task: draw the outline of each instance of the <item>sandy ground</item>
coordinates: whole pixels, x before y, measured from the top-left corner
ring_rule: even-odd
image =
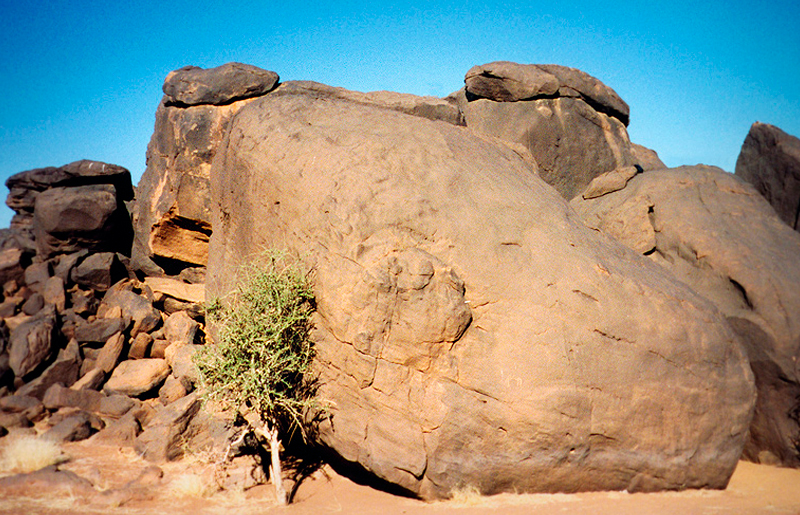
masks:
[[[607,492],[572,494],[501,495],[488,497],[467,494],[451,501],[430,503],[395,496],[354,483],[326,467],[316,472],[299,487],[294,503],[287,507],[275,506],[271,484],[261,485],[239,493],[217,492],[203,497],[196,493],[178,490],[172,485],[189,470],[196,478],[209,470],[209,465],[195,458],[162,465],[163,478],[141,488],[132,496],[115,496],[113,492],[151,466],[134,454],[131,449],[96,445],[82,442],[64,446],[69,460],[60,466],[92,481],[95,487],[89,494],[69,491],[54,492],[47,488],[24,492],[0,490],[0,514],[60,515],[105,513],[190,515],[211,514],[260,514],[271,513],[291,515],[307,514],[322,515],[333,513],[386,515],[392,514],[425,515],[451,514],[462,515],[493,513],[514,514],[681,514],[783,514],[800,515],[800,471],[740,462],[727,489],[723,491],[691,491],[648,494],[629,494],[622,492]]]

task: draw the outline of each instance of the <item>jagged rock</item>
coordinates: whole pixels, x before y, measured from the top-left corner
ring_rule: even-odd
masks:
[[[184,451],[182,444],[183,440],[182,436],[191,420],[200,409],[202,403],[197,394],[193,393],[174,402],[158,411],[150,427],[146,428],[136,439],[134,449],[146,459],[153,462],[161,462],[174,460],[182,456]]]
[[[129,252],[132,235],[131,225],[126,210],[119,200],[115,186],[104,184],[85,186],[52,188],[38,194],[34,212],[34,230],[38,254],[46,258],[59,253],[71,253],[81,249],[96,251]]]
[[[10,412],[0,411],[0,426],[7,429],[18,428],[28,428],[33,426],[32,422],[24,412]]]
[[[202,349],[201,345],[188,345],[179,345],[173,353],[165,352],[165,356],[172,370],[172,374],[186,384],[193,385],[199,383],[200,377],[199,372],[193,360],[193,356]]]
[[[4,300],[0,305],[0,319],[3,319],[12,317],[16,314],[17,310],[17,302],[14,300]],[[1,348],[3,349],[6,347],[2,344]]]
[[[780,129],[771,125],[755,122],[747,135],[736,163],[735,173],[739,177],[753,185],[758,192],[762,194],[777,212],[780,218],[794,229],[800,231],[800,139],[785,133]]]
[[[167,405],[185,396],[189,393],[181,380],[171,375],[167,378],[162,386],[159,390],[159,400],[163,405]]]
[[[78,263],[81,260],[88,254],[88,250],[83,249],[80,251],[69,254],[64,254],[54,257],[53,260],[56,264],[53,268],[53,275],[60,278],[67,284],[71,279],[71,274],[72,270]]]
[[[72,385],[78,378],[81,365],[81,359],[78,345],[75,340],[71,340],[64,350],[60,351],[55,361],[36,378],[21,387],[18,391],[19,394],[32,396],[38,398],[42,398],[50,387],[55,384],[62,384],[68,386]]]
[[[125,319],[121,318],[100,318],[90,322],[86,322],[79,325],[75,328],[74,336],[80,343],[104,343],[114,334],[124,331],[127,326]]]
[[[630,179],[638,173],[642,173],[642,168],[637,165],[617,169],[594,178],[582,195],[583,199],[589,199],[598,197],[606,194],[623,189]]]
[[[520,145],[528,149],[538,164],[538,174],[568,200],[581,193],[595,177],[609,171],[635,164],[626,129],[628,118],[628,107],[613,90],[580,70],[553,65],[523,65],[506,62],[498,62],[474,67],[467,73],[465,93],[456,96],[468,127],[474,131]]]
[[[23,313],[27,315],[32,316],[36,314],[43,308],[45,304],[44,297],[38,293],[34,293],[24,302],[21,309]]]
[[[169,73],[163,85],[163,91],[171,102],[188,106],[204,104],[223,105],[239,100],[263,95],[274,89],[279,79],[279,74],[250,65],[232,62],[215,68],[205,69],[194,66],[187,66]]]
[[[33,263],[25,269],[24,278],[25,284],[34,291],[36,292],[40,291],[44,283],[49,279],[52,274],[51,265],[49,262],[39,262],[37,263]]]
[[[116,368],[104,387],[103,391],[108,394],[120,394],[134,397],[142,395],[151,391],[162,384],[170,372],[167,362],[163,359],[123,360]]]
[[[66,294],[64,286],[64,280],[60,277],[51,277],[46,280],[42,288],[42,295],[45,303],[53,305],[57,312],[62,312],[65,310],[66,302]]]
[[[16,377],[24,377],[37,368],[50,357],[52,353],[57,325],[55,310],[49,306],[41,311],[35,316],[11,329],[9,343],[9,350],[10,366]],[[7,319],[8,322],[13,319]]]
[[[70,388],[76,390],[81,390],[85,389],[92,390],[99,390],[105,379],[106,375],[104,371],[94,367],[94,363],[92,369],[83,374]]]
[[[98,355],[96,360],[95,367],[101,370],[106,374],[111,373],[114,369],[122,356],[122,354],[125,344],[125,336],[120,332],[113,335],[108,339]]]
[[[150,354],[150,358],[165,358],[166,349],[172,344],[168,341],[163,339],[155,339],[151,346]]]
[[[104,427],[104,423],[97,417],[84,411],[76,411],[56,422],[49,430],[44,433],[42,437],[57,442],[70,442],[83,440],[90,437],[94,433]]]
[[[30,261],[30,255],[21,249],[15,248],[11,248],[0,251],[0,284],[5,284],[10,281],[16,281],[18,284],[24,280],[24,272]]]
[[[44,413],[44,406],[41,400],[35,397],[17,393],[17,394],[0,398],[0,411],[8,413],[22,413],[28,420],[32,421],[37,419]]]
[[[797,265],[800,254],[800,236],[780,221],[766,201],[750,186],[734,176],[714,167],[695,166],[647,172],[636,176],[622,190],[591,200],[574,199],[572,204],[588,225],[602,231],[667,268],[679,279],[710,300],[724,313],[746,345],[759,393],[749,441],[744,450],[745,457],[755,461],[761,451],[769,451],[785,465],[800,466],[800,450],[795,446],[800,439],[800,423],[796,414],[800,408],[800,376],[796,360],[800,353],[800,269]]]
[[[89,316],[95,314],[99,306],[99,302],[96,297],[94,290],[81,290],[74,287],[70,292],[70,301],[72,308],[67,311],[80,316]]]
[[[205,302],[205,284],[189,284],[173,279],[168,278],[146,277],[144,283],[156,293],[159,293],[185,303],[202,304]]]
[[[161,322],[161,315],[146,298],[131,291],[123,289],[117,290],[112,288],[105,296],[98,314],[100,314],[104,308],[106,309],[115,307],[121,310],[126,316],[131,318],[133,322],[133,326],[131,330],[131,336],[135,338],[138,334],[150,332],[158,326]]]
[[[190,267],[182,270],[179,275],[179,280],[191,284],[204,284],[206,276],[206,267]]]
[[[118,418],[124,415],[134,407],[137,402],[126,395],[113,394],[109,395],[90,389],[81,389],[67,388],[60,384],[55,384],[46,391],[43,400],[44,406],[51,411],[63,408],[75,408],[85,411]]]
[[[179,311],[168,316],[164,323],[164,332],[166,339],[172,343],[177,343],[186,345],[195,343],[195,338],[199,328],[199,324],[185,313],[187,312]]]
[[[127,277],[127,272],[125,267],[119,259],[117,254],[112,252],[99,252],[90,255],[83,260],[79,265],[72,269],[70,276],[74,282],[84,287],[102,291],[106,290],[112,285],[122,278]]]
[[[631,143],[630,147],[634,162],[640,166],[645,171],[655,170],[667,168],[667,167],[660,159],[656,151],[635,143]]]
[[[128,359],[141,359],[150,357],[150,349],[154,339],[149,334],[140,332],[134,339],[129,350],[128,355]]]
[[[319,401],[330,408],[319,432],[319,441],[348,462],[425,499],[442,497],[469,485],[486,494],[503,491],[650,490],[726,485],[744,445],[755,396],[753,380],[742,345],[715,307],[659,266],[584,225],[559,195],[537,177],[530,163],[504,145],[451,125],[336,99],[317,100],[308,95],[266,95],[239,110],[215,159],[211,176],[215,210],[208,268],[208,298],[223,298],[232,289],[237,266],[254,261],[262,248],[282,247],[314,270],[316,368],[320,374]]]

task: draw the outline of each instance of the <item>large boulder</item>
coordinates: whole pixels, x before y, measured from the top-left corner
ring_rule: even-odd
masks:
[[[794,229],[800,231],[800,139],[785,133],[780,129],[771,125],[755,122],[747,135],[736,163],[735,174],[754,186],[756,190],[764,196],[777,212],[781,219]]]
[[[231,62],[214,68],[204,69],[194,66],[187,66],[171,72],[167,76],[162,88],[170,103],[180,104],[188,106],[206,104],[221,105],[228,104],[237,100],[260,96],[272,90],[277,85],[279,78],[277,73],[246,64]]]
[[[588,225],[609,235],[668,269],[679,279],[716,304],[746,344],[759,393],[745,458],[770,462],[776,458],[785,465],[800,467],[800,371],[797,363],[800,356],[800,236],[783,223],[764,199],[750,185],[715,167],[692,166],[643,173],[635,176],[620,190],[590,199],[575,198],[572,204]]]
[[[580,193],[594,177],[617,168],[636,164],[626,129],[629,117],[629,107],[614,91],[595,78],[579,70],[556,65],[525,65],[507,62],[495,62],[474,67],[467,72],[465,79],[465,89],[455,95],[465,118],[467,126],[474,131],[527,147],[538,163],[541,177],[568,200]]]
[[[315,269],[315,335],[321,400],[329,415],[319,429],[319,439],[342,459],[425,499],[445,497],[457,488],[474,487],[485,494],[506,491],[650,490],[725,486],[742,451],[754,403],[753,378],[741,343],[713,305],[673,278],[666,270],[583,225],[557,193],[537,177],[535,167],[508,148],[460,127],[343,100],[300,94],[261,97],[240,110],[215,158],[211,178],[215,209],[209,258],[207,298],[221,298],[232,289],[238,266],[256,258],[263,247],[285,247]]]

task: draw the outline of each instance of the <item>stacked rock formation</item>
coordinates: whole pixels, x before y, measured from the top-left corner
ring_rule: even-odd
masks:
[[[0,255],[0,282],[2,286],[0,317],[0,434],[44,423],[45,437],[58,441],[80,440],[93,436],[131,445],[154,462],[179,456],[193,431],[191,423],[201,404],[196,393],[191,393],[198,378],[190,357],[203,340],[201,303],[204,299],[204,286],[172,278],[138,280],[129,266],[132,227],[124,202],[132,200],[133,190],[129,172],[122,167],[94,161],[81,161],[63,166],[32,170],[14,175],[7,181],[10,191],[7,201],[17,212],[11,228],[4,233]],[[181,278],[188,280],[203,279],[203,271],[187,270]]]
[[[741,152],[737,160],[735,173],[739,177],[753,185],[757,191],[767,199],[783,221],[796,230],[800,231],[800,139],[787,134],[780,129],[771,125],[756,122],[752,126],[743,144]]]
[[[210,227],[209,170],[217,148],[225,133],[231,117],[250,100],[273,89],[278,81],[278,74],[252,66],[236,63],[229,63],[216,68],[205,70],[192,66],[184,67],[169,74],[163,86],[164,96],[157,108],[155,130],[147,151],[147,166],[138,188],[139,199],[134,212],[134,225],[137,237],[133,249],[133,267],[150,275],[175,274],[184,268],[206,265]]]

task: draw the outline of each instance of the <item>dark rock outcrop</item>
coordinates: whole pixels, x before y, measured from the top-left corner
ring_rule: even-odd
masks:
[[[211,190],[216,206],[208,269],[209,299],[228,293],[237,266],[256,257],[261,246],[286,248],[304,257],[315,272],[317,365],[321,374],[321,401],[331,407],[319,438],[345,461],[355,463],[381,478],[427,499],[448,496],[454,488],[473,486],[485,494],[503,491],[649,490],[694,487],[724,487],[741,453],[754,404],[753,379],[741,343],[714,307],[659,266],[584,226],[559,195],[537,177],[534,167],[505,146],[458,127],[348,101],[301,95],[262,96],[239,111],[214,161]]]
[[[736,175],[754,186],[757,191],[762,194],[777,212],[780,218],[794,229],[800,231],[800,139],[787,134],[780,129],[771,125],[756,122],[752,125],[743,145],[736,163]]]
[[[800,467],[800,373],[797,362],[800,346],[800,236],[780,221],[766,201],[751,186],[715,167],[688,166],[644,173],[632,177],[625,188],[593,199],[574,198],[572,205],[588,225],[609,235],[667,268],[679,279],[713,302],[726,317],[747,347],[759,394],[745,457],[755,461],[766,452],[785,465]]]
[[[191,106],[204,104],[221,105],[228,104],[235,101],[260,96],[274,89],[280,79],[277,73],[246,64],[232,62],[214,68],[204,69],[194,66],[187,66],[169,73],[163,85],[163,91],[169,102],[187,106]]]
[[[507,62],[496,62],[474,67],[465,75],[466,88],[454,96],[471,130],[526,147],[538,163],[540,177],[568,200],[581,192],[597,176],[615,169],[636,164],[626,129],[630,109],[614,91],[595,78],[579,70],[555,65],[525,65]]]

